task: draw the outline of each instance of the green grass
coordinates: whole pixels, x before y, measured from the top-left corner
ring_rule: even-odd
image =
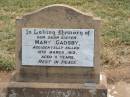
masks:
[[[101,17],[102,21],[103,20],[101,32],[102,30],[101,36],[102,34],[102,36],[103,50],[109,49],[111,45],[113,49],[120,45],[125,45],[129,46],[130,44],[130,26],[129,28],[130,22],[128,21],[128,17],[130,17],[130,0],[0,0],[0,54],[0,69],[3,67],[6,71],[8,67],[8,66],[13,69],[14,63],[14,56],[13,56],[15,52],[15,35],[16,31],[15,26],[15,18],[24,14],[25,13],[41,8],[48,5],[60,3],[58,4],[66,4],[74,7],[82,11],[87,13],[88,12],[94,14],[94,16]],[[103,61],[102,65],[103,64],[107,64],[106,61]],[[115,39],[117,44],[113,43],[112,43]],[[117,48],[116,52],[120,52]],[[108,60],[106,59],[103,57],[104,60]],[[5,57],[6,55],[6,58],[2,58]]]
[[[10,52],[11,53],[7,53],[7,51],[4,51],[0,52],[0,71],[10,71],[15,69],[15,64],[14,59],[15,61],[14,54]]]

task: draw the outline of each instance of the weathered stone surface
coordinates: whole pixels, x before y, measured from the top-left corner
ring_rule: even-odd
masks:
[[[7,87],[6,89],[7,93],[6,91],[6,97],[107,97],[107,91],[106,76],[103,74],[101,74],[100,77],[100,84],[88,83],[83,84],[73,83],[48,83],[32,82],[9,82]]]
[[[8,88],[8,92],[6,97],[107,97],[107,90],[104,88],[102,88],[98,86],[93,84],[86,86],[85,86],[82,84],[65,84],[49,83],[51,84],[45,83],[23,83],[20,82],[16,83],[10,83],[9,87]]]
[[[16,61],[17,67],[17,73],[16,80],[18,81],[22,81],[41,82],[53,82],[68,83],[66,82],[75,83],[98,83],[99,81],[99,71],[100,73],[99,64],[99,36],[100,24],[100,20],[92,17],[93,16],[87,15],[75,9],[65,5],[53,5],[44,8],[32,13],[27,14],[20,18],[16,20],[17,28],[17,34],[16,32],[17,39],[16,43],[17,47],[16,49],[17,53],[16,52],[17,63]],[[94,62],[95,66],[93,67],[67,67],[41,66],[22,66],[21,59],[22,46],[21,42],[22,40],[21,38],[22,34],[21,29],[24,28],[62,28],[67,29],[65,28],[72,29],[95,29],[95,42],[94,47],[95,47],[94,51],[95,55],[94,58]]]

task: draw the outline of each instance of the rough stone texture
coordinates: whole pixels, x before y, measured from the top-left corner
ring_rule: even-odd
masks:
[[[27,14],[20,18],[16,21],[17,28],[17,32],[16,34],[17,38],[16,45],[16,55],[17,73],[16,80],[19,81],[39,82],[49,82],[70,83],[99,83],[99,75],[100,71],[99,58],[99,37],[100,23],[101,23],[99,19],[93,18],[92,16],[88,15],[85,14],[75,9],[65,5],[52,5],[39,10],[32,13]],[[95,45],[94,55],[95,53],[94,60],[94,64],[95,64],[94,68],[74,67],[65,67],[41,66],[22,66],[21,63],[21,55],[22,51],[21,38],[22,34],[21,29],[24,28],[32,28],[30,27],[37,28],[68,28],[75,29],[73,28],[80,29],[95,29]]]
[[[106,89],[103,87],[92,84],[87,86],[85,86],[82,84],[65,84],[49,83],[51,84],[45,83],[23,83],[20,82],[16,83],[10,83],[9,87],[8,88],[8,92],[6,96],[7,97],[107,97],[107,89]]]
[[[32,82],[1,82],[0,85],[0,97],[107,97],[107,89],[106,78],[104,74],[102,73],[100,76],[100,84],[88,83],[83,84],[73,83],[48,83]]]
[[[73,83],[48,83],[32,82],[4,82],[0,82],[0,97],[107,97],[107,89],[106,78],[104,74],[102,73],[100,76],[100,84],[88,83],[83,84]]]

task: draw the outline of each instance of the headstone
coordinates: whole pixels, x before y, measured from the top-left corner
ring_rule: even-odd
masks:
[[[8,97],[12,94],[15,93],[21,97],[25,95],[28,97],[31,93],[32,97],[42,97],[43,94],[46,97],[92,97],[91,95],[94,97],[106,97],[106,92],[104,88],[97,89],[101,86],[96,84],[100,84],[100,62],[99,43],[100,45],[99,38],[99,34],[100,30],[101,20],[90,15],[87,15],[69,6],[56,4],[57,5],[52,5],[31,13],[27,14],[20,18],[16,22],[17,27],[16,40],[16,62],[17,66],[16,81],[15,85],[10,85]],[[105,92],[97,92],[101,90]],[[99,96],[94,96],[95,95],[101,95]],[[13,86],[13,91],[12,89]]]
[[[100,20],[98,19],[94,19],[92,16],[86,15],[80,12],[73,8],[66,6],[58,5],[60,6],[50,6],[29,14],[25,15],[20,19],[17,19],[16,24],[17,22],[17,50],[16,55],[19,77],[17,80],[21,81],[25,81],[56,82],[76,82],[81,83],[94,82],[98,82],[99,80],[99,45],[99,40]]]

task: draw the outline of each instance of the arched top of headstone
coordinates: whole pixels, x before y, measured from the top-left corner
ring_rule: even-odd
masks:
[[[59,27],[60,28],[88,28],[92,27],[90,28],[95,28],[95,22],[96,24],[101,21],[99,20],[101,19],[93,17],[91,14],[87,14],[80,11],[74,8],[67,5],[57,4],[53,4],[55,5],[51,5],[40,9],[30,13],[26,14],[22,17],[20,19],[25,27],[27,26],[28,27],[33,27],[33,25],[37,26],[38,27],[55,28]],[[18,18],[17,20],[19,20]]]

